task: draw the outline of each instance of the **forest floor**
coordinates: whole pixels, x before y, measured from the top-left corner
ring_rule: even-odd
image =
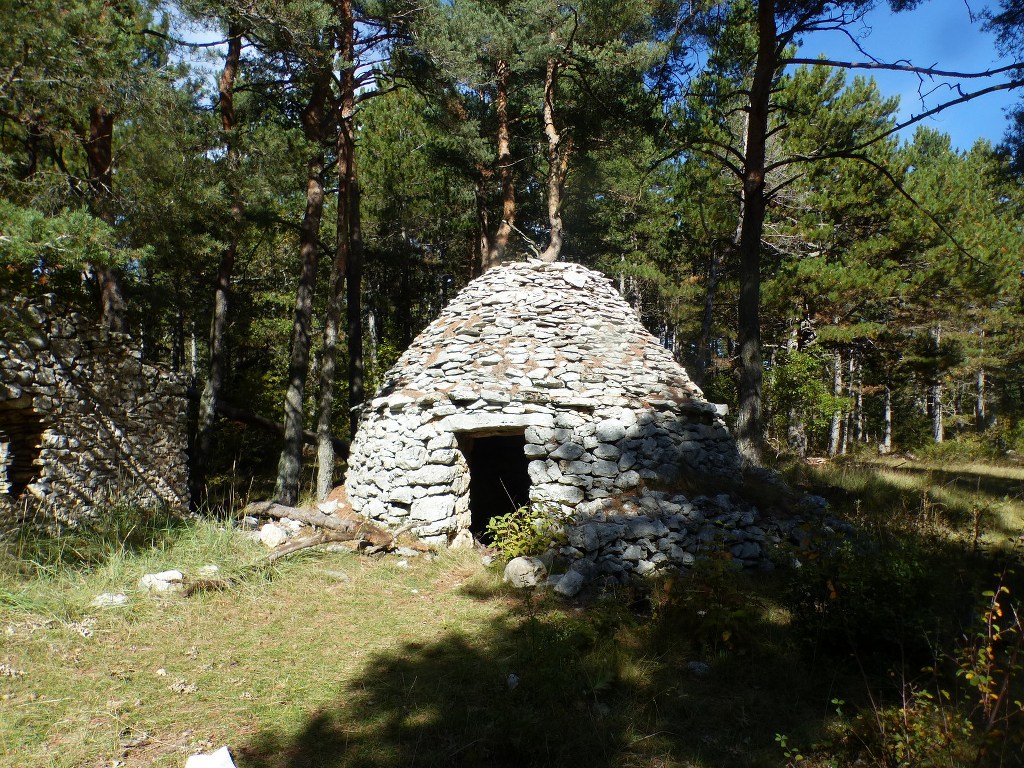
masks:
[[[773,573],[737,573],[726,559],[708,561],[686,577],[570,603],[501,586],[499,570],[484,567],[477,552],[447,552],[435,557],[370,559],[347,552],[303,552],[264,568],[250,568],[265,551],[221,522],[123,524],[87,539],[23,543],[0,564],[0,766],[183,766],[188,755],[228,745],[239,768],[581,765],[599,766],[743,766],[925,764],[934,751],[948,764],[1020,765],[1020,754],[980,725],[976,686],[963,683],[978,622],[1005,566],[1020,559],[1016,540],[1024,526],[1024,471],[987,465],[933,466],[888,461],[791,468],[790,482],[825,496],[861,532],[857,540],[824,547],[794,569],[792,552],[780,552]],[[161,598],[140,594],[135,586],[142,574],[174,568],[193,575],[205,564],[217,564],[232,587]],[[131,601],[124,607],[91,608],[92,599],[104,592],[125,592]],[[1007,671],[1010,689],[1019,693],[1020,665]],[[1006,582],[1018,606],[1021,586]]]

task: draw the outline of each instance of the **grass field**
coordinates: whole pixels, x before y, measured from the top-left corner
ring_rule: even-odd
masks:
[[[977,645],[962,639],[975,631],[996,573],[1018,558],[1008,539],[1021,531],[1021,472],[985,466],[930,468],[886,462],[881,466],[843,465],[792,470],[793,483],[824,494],[864,532],[863,539],[802,554],[802,568],[789,568],[794,553],[781,551],[774,573],[737,574],[726,560],[709,560],[689,576],[574,604],[508,590],[475,553],[443,553],[435,559],[363,558],[347,552],[298,554],[269,568],[249,568],[264,554],[258,545],[214,522],[124,527],[89,541],[74,539],[11,551],[0,569],[0,760],[3,766],[181,766],[189,754],[228,745],[239,768],[482,765],[692,766],[871,765],[1020,765],[1015,735],[985,733],[977,690],[957,671]],[[219,565],[231,588],[162,598],[139,594],[134,585],[143,573],[173,568],[192,574],[208,562]],[[132,597],[126,608],[90,608],[95,595],[114,590]],[[1020,664],[1007,663],[1008,691],[1020,695]],[[1022,639],[1007,634],[998,654]],[[1024,724],[1010,706],[1008,725]],[[1019,606],[1018,585],[1010,580],[1013,602]]]

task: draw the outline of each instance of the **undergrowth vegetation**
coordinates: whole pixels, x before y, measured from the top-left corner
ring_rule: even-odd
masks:
[[[10,543],[0,566],[0,764],[23,766],[181,766],[187,754],[229,744],[239,768],[456,765],[721,766],[1016,766],[1024,749],[1024,634],[1021,623],[1021,481],[1015,470],[982,465],[927,467],[885,464],[790,468],[792,485],[826,496],[848,527],[816,538],[811,549],[779,548],[772,572],[741,573],[726,555],[701,561],[686,575],[602,594],[572,606],[543,593],[513,591],[472,552],[446,552],[433,559],[363,558],[347,552],[304,552],[261,569],[262,549],[224,523],[117,514],[102,529]],[[142,573],[175,568],[189,576],[208,564],[219,564],[227,588],[165,598],[141,595],[135,586]],[[528,547],[543,532],[525,515],[503,522],[508,539]],[[126,607],[101,609],[90,603],[101,592],[122,592],[131,598]]]

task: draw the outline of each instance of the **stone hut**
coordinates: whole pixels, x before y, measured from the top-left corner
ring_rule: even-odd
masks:
[[[378,395],[366,405],[350,450],[347,490],[354,510],[392,527],[408,525],[428,542],[444,544],[483,531],[490,518],[526,504],[545,504],[571,524],[646,514],[648,521],[685,511],[678,489],[729,486],[740,479],[740,457],[721,417],[725,409],[708,402],[670,352],[659,344],[604,275],[575,264],[528,261],[503,265],[472,281],[413,343],[388,374]],[[614,537],[624,529],[617,523],[600,537]]]
[[[100,334],[94,322],[58,309],[51,298],[34,305],[20,299],[0,311],[0,535],[31,519],[45,524],[73,524],[101,515],[110,503],[125,503],[149,507],[163,505],[184,511],[188,504],[186,388],[183,381],[143,361],[141,352],[125,334]]]

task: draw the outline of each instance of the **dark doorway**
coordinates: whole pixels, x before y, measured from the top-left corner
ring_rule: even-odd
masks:
[[[0,493],[16,498],[20,496],[28,485],[39,476],[40,468],[36,465],[45,428],[40,418],[32,407],[32,398],[26,397],[0,402]]]
[[[506,514],[529,504],[530,481],[527,469],[529,461],[525,455],[525,436],[520,434],[484,437],[466,437],[463,441],[464,450],[468,455],[470,470],[470,489],[471,533],[487,543],[487,538],[484,534],[487,524],[492,517]]]

